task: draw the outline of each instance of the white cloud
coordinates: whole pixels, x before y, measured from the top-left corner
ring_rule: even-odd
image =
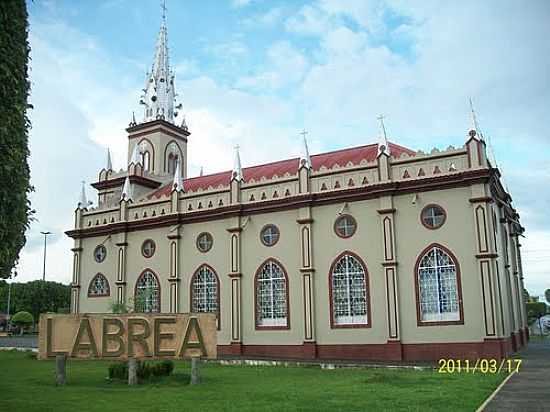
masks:
[[[232,6],[237,8],[242,7],[248,6],[252,1],[253,0],[232,0]]]
[[[271,28],[280,23],[283,17],[283,9],[279,7],[275,7],[263,13],[259,13],[249,17],[243,18],[240,23],[247,28],[253,28],[260,29]]]

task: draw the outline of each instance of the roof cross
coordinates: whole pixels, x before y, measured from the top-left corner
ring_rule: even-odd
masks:
[[[305,138],[308,133],[304,128],[301,133],[300,131],[300,133],[304,139],[305,139]]]

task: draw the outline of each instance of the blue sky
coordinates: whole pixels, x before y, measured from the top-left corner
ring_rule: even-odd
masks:
[[[207,173],[231,168],[232,147],[239,142],[244,166],[284,158],[299,153],[298,132],[306,127],[313,153],[376,141],[377,115],[383,112],[391,140],[414,149],[430,150],[463,145],[470,124],[468,98],[473,97],[483,133],[491,139],[493,151],[528,232],[523,244],[527,288],[535,295],[550,287],[550,221],[546,213],[550,205],[550,41],[550,4],[546,1],[462,1],[458,2],[335,0],[288,1],[246,0],[219,0],[185,1],[167,0],[170,61],[176,72],[176,86],[192,132],[189,147],[190,175],[197,174],[202,165]],[[71,227],[81,179],[92,183],[105,162],[106,147],[112,150],[116,169],[126,165],[126,127],[133,111],[142,116],[138,101],[153,54],[160,21],[160,2],[156,0],[54,1],[29,1],[32,93],[31,172],[36,191],[32,197],[38,220],[30,228],[19,267],[21,281],[41,276],[41,229],[54,232],[48,251],[48,278],[66,282],[70,281],[72,242],[62,233]]]

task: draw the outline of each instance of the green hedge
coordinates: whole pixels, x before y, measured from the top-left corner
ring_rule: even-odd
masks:
[[[141,381],[150,379],[152,377],[168,376],[172,374],[174,367],[174,361],[168,360],[152,363],[151,362],[139,361],[137,371],[138,379]],[[128,380],[128,362],[117,362],[109,365],[108,372],[109,379],[115,379]]]

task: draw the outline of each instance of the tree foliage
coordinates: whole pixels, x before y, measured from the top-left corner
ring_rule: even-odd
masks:
[[[34,322],[34,320],[33,315],[28,312],[24,311],[20,311],[15,314],[11,319],[11,323],[17,326],[22,327],[27,327],[31,326]]]
[[[12,283],[11,290],[11,294],[10,313],[15,313],[21,311],[26,311],[32,314],[33,318],[38,320],[40,314],[48,312],[67,312],[70,305],[70,286],[55,282],[37,280],[25,283]],[[2,312],[7,311],[7,306],[8,284],[4,281],[0,281],[0,307]]]
[[[29,47],[27,38],[28,18],[25,0],[2,0],[0,4],[0,71],[0,237],[0,278],[8,278],[18,259],[19,253],[25,242],[25,233],[32,215],[28,193],[33,190],[29,182],[29,168],[27,160],[29,155],[28,142],[28,131],[30,123],[26,113],[28,107],[27,102],[29,91],[28,71]]]

